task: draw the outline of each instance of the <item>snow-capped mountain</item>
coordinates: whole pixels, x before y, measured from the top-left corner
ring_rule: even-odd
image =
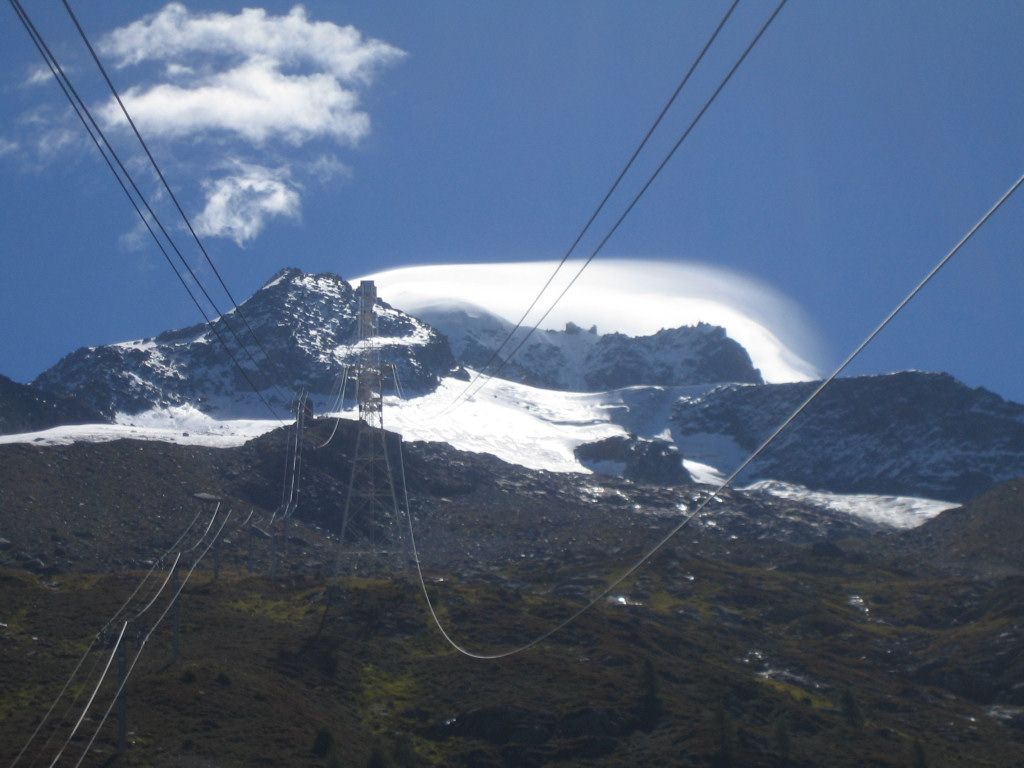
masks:
[[[500,377],[537,386],[568,391],[600,391],[642,384],[670,386],[726,382],[762,383],[762,378],[745,349],[726,335],[724,328],[703,323],[672,329],[664,329],[648,336],[630,336],[619,333],[599,334],[596,327],[584,329],[570,322],[563,331],[539,330],[531,335],[512,361],[501,370]],[[488,362],[514,325],[478,307],[460,302],[418,308],[416,316],[448,335],[455,357],[465,366],[479,368]],[[498,355],[502,361],[526,334],[524,328]]]
[[[266,411],[215,335],[215,326],[255,385],[275,408],[286,413],[295,391],[304,387],[322,402],[329,399],[343,365],[356,361],[358,297],[353,286],[334,274],[309,274],[291,268],[283,270],[241,305],[241,310],[263,347],[259,347],[235,311],[211,323],[167,332],[153,338],[76,350],[34,380],[39,388],[59,394],[74,394],[83,403],[106,415],[133,414],[153,409],[188,405],[218,417],[265,416]],[[382,359],[397,366],[402,386],[412,394],[433,391],[439,378],[457,367],[445,338],[424,323],[379,300],[375,308]],[[235,334],[247,344],[253,359],[240,350]]]
[[[903,372],[885,375],[838,378],[752,466],[740,481],[769,478],[832,491],[912,495],[951,500],[966,500],[1004,480],[1024,475],[1024,408],[982,388],[971,389],[945,373]],[[816,382],[754,386],[731,384],[680,397],[672,414],[672,434],[684,456],[717,467],[733,468],[783,421],[817,386]]]
[[[487,453],[536,470],[618,473],[645,482],[717,482],[731,472],[815,387],[817,383],[763,384],[746,351],[717,327],[702,324],[636,337],[575,327],[535,333],[513,363],[480,392],[449,409],[466,384],[458,365],[481,366],[511,327],[507,321],[469,305],[419,307],[416,318],[381,301],[376,306],[383,359],[396,364],[408,399],[402,400],[386,389],[385,423],[411,440],[441,441],[463,450]],[[983,389],[970,389],[946,374],[906,373],[837,379],[739,481],[774,480],[832,493],[897,495],[957,501],[968,498],[1004,480],[1024,475],[1024,408]],[[77,350],[37,378],[38,387],[76,400],[120,424],[66,428],[59,434],[35,434],[34,441],[108,440],[123,437],[233,445],[273,427],[264,409],[205,324],[143,340]],[[284,417],[297,388],[313,392],[316,412],[338,411],[331,396],[343,364],[356,362],[358,297],[352,286],[333,274],[312,275],[286,268],[245,302],[241,308],[271,358],[251,344],[260,369],[240,353],[238,358],[266,397]],[[232,313],[226,321],[248,340],[248,330]],[[214,323],[235,345],[223,318]]]

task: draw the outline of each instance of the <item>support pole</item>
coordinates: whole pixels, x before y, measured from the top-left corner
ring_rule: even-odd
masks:
[[[248,531],[248,542],[247,565],[247,572],[251,575],[254,569],[253,557],[254,555],[254,546],[255,532],[251,524]]]
[[[281,548],[283,560],[287,563],[288,553],[288,540],[291,523],[291,517],[290,514],[286,516],[282,522],[282,539]]]
[[[172,573],[172,589],[171,594],[178,596],[174,604],[173,630],[172,639],[172,658],[171,663],[177,663],[180,658],[180,638],[182,619],[182,605],[183,601],[178,593],[180,578],[178,569],[174,569]]]
[[[269,578],[274,579],[276,575],[277,558],[278,536],[276,529],[277,525],[275,523],[270,532]]]
[[[213,550],[213,581],[218,581],[220,572],[221,564],[222,541],[221,536],[217,535],[214,541]]]
[[[126,661],[126,646],[128,642],[128,635],[126,632],[117,650],[118,683],[120,690],[117,702],[117,754],[123,754],[127,748],[127,716],[126,683],[127,666]]]

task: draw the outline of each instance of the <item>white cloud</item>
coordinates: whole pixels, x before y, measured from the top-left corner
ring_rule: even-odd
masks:
[[[23,84],[26,86],[33,86],[42,84],[48,82],[52,77],[52,73],[47,65],[37,65],[32,68]],[[65,71],[68,71],[68,67],[64,67]]]
[[[723,326],[731,337],[744,346],[768,382],[809,380],[820,377],[817,367],[812,361],[820,356],[820,341],[800,307],[771,287],[746,276],[703,264],[647,260],[608,259],[595,261],[544,322],[542,328],[561,328],[570,320],[584,326],[596,324],[601,332],[617,331],[633,334],[652,334],[659,329],[703,322]],[[515,322],[555,267],[555,262],[532,262],[434,265],[400,268],[365,276],[378,282],[381,298],[408,312],[446,300],[474,304]],[[530,318],[531,326],[577,270],[581,262],[569,261]]]
[[[396,60],[404,55],[401,50],[380,40],[364,40],[357,28],[325,22],[310,22],[303,6],[296,6],[285,16],[269,16],[264,9],[244,9],[237,16],[223,13],[193,14],[181,3],[171,3],[155,14],[113,31],[101,43],[102,52],[115,57],[121,67],[152,60],[165,61],[200,54],[232,55],[244,59],[258,56],[272,59],[285,67],[307,64],[329,72],[341,80],[368,82],[379,66]]]
[[[141,130],[150,135],[178,138],[204,134],[209,131],[229,132],[256,144],[278,137],[296,145],[321,137],[354,145],[370,131],[369,115],[359,109],[358,87],[368,85],[377,69],[400,59],[405,53],[381,40],[365,39],[355,27],[310,21],[301,5],[282,16],[268,15],[264,9],[246,9],[235,15],[222,13],[193,14],[181,4],[171,3],[157,13],[110,32],[101,42],[100,47],[120,68],[152,61],[163,63],[165,74],[176,82],[134,86],[121,95]],[[120,124],[119,107],[110,99],[101,112],[109,125]]]
[[[366,37],[354,26],[311,20],[301,5],[279,16],[253,7],[233,13],[191,11],[181,2],[171,2],[158,11],[109,32],[98,39],[99,54],[121,70],[122,98],[144,137],[153,142],[176,143],[175,151],[153,147],[169,175],[180,183],[191,176],[196,186],[175,189],[195,209],[197,230],[210,237],[229,237],[241,246],[255,238],[274,217],[298,218],[304,184],[323,184],[352,175],[351,167],[332,153],[339,147],[352,148],[371,132],[371,118],[360,102],[379,70],[401,60],[406,54],[390,43]],[[85,137],[78,125],[48,103],[20,114],[12,142],[0,138],[0,157],[23,149],[37,158],[41,169]],[[92,110],[109,131],[127,131],[128,125],[115,99],[106,97]],[[153,174],[143,153],[132,149],[122,156],[141,184]],[[51,76],[45,66],[26,70],[25,86],[45,83]],[[137,246],[139,231],[131,231],[121,241],[123,249]],[[150,201],[157,203],[164,195],[157,185]],[[191,203],[201,189],[200,204]]]
[[[306,164],[306,170],[321,183],[326,183],[338,176],[351,177],[351,168],[334,156],[325,154],[319,156],[314,160]]]
[[[136,221],[131,229],[121,234],[118,239],[118,245],[121,250],[127,252],[138,252],[144,250],[147,246],[149,242],[149,233],[145,224],[141,221]]]
[[[44,161],[51,160],[64,149],[76,143],[80,137],[79,133],[69,129],[60,127],[46,130],[36,137],[35,145],[40,159]]]
[[[231,237],[240,247],[257,236],[269,218],[277,216],[298,218],[300,210],[300,196],[292,183],[287,169],[272,169],[257,165],[238,162],[233,165],[233,172],[220,178],[203,182],[207,195],[205,208],[195,220],[197,231],[202,235]]]
[[[279,71],[273,61],[253,59],[227,71],[200,78],[189,85],[164,83],[148,87],[135,87],[125,90],[121,96],[143,135],[171,138],[180,138],[216,131],[232,133],[252,143],[261,144],[270,138],[279,137],[294,145],[300,145],[315,137],[329,137],[346,144],[354,144],[369,133],[370,122],[368,114],[357,109],[358,98],[354,92],[344,88],[329,74],[285,75]],[[120,125],[123,120],[120,106],[109,100],[100,111],[107,126]]]

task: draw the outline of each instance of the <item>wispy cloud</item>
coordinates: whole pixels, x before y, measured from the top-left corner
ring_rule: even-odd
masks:
[[[47,82],[52,78],[52,74],[49,68],[44,65],[38,65],[31,68],[23,84],[26,86],[34,86],[43,84]]]
[[[201,235],[230,237],[241,247],[260,233],[268,219],[279,216],[297,218],[300,211],[300,197],[290,178],[289,172],[285,168],[274,169],[252,164],[236,162],[232,172],[222,177],[205,182],[207,197],[206,206],[196,220],[197,229]]]
[[[368,85],[379,68],[403,58],[404,52],[382,41],[364,38],[355,27],[310,21],[301,5],[282,16],[272,16],[262,9],[246,9],[237,14],[193,14],[182,4],[171,3],[159,12],[109,33],[100,41],[100,50],[122,68],[149,62],[162,63],[166,75],[176,81],[139,85],[125,91],[123,98],[141,129],[152,135],[177,138],[226,131],[255,144],[278,137],[296,146],[320,137],[354,145],[370,131],[370,116],[359,108],[359,89]],[[104,119],[113,126],[121,122],[119,107],[110,100],[103,110]]]
[[[181,3],[171,3],[159,12],[111,32],[103,40],[102,51],[117,58],[118,66],[127,66],[149,60],[166,61],[189,57],[195,54],[228,54],[246,59],[259,56],[274,60],[283,66],[307,63],[344,81],[361,81],[367,84],[378,67],[404,56],[402,50],[382,41],[364,38],[354,26],[340,26],[330,22],[311,22],[302,6],[296,6],[285,16],[272,16],[262,9],[245,9],[236,15],[221,13],[193,14]]]
[[[9,140],[3,137],[0,137],[0,157],[10,154],[14,154],[19,150],[20,146],[18,142]]]
[[[343,143],[354,144],[370,132],[370,117],[357,108],[358,99],[355,93],[342,87],[332,76],[324,74],[286,75],[268,60],[252,60],[226,71],[197,78],[187,85],[166,83],[128,89],[121,95],[141,132],[148,136],[181,138],[218,132],[232,133],[251,143],[260,144],[278,136],[296,147],[316,137],[329,137]],[[121,125],[123,118],[119,105],[111,101],[104,105],[100,115],[108,127]]]
[[[205,236],[229,238],[241,246],[258,236],[273,217],[298,218],[304,181],[322,184],[352,176],[351,167],[333,153],[338,148],[350,150],[371,132],[371,118],[360,100],[379,72],[407,54],[387,42],[366,37],[353,26],[310,19],[305,9],[298,5],[281,16],[253,7],[234,13],[195,12],[175,1],[156,12],[102,35],[97,41],[100,54],[118,70],[122,98],[143,135],[153,143],[178,144],[174,151],[156,150],[170,165],[177,192],[188,202],[198,196],[196,226]],[[14,146],[32,148],[43,165],[74,144],[66,116],[44,107],[25,112]],[[131,140],[118,103],[110,98],[95,106],[94,112],[112,137]],[[24,86],[44,84],[52,77],[46,67],[36,67],[29,71]],[[0,156],[15,152],[0,140]],[[125,158],[134,169],[137,155],[129,151]],[[195,181],[191,190],[181,182],[190,177]],[[136,243],[138,232],[132,232],[125,242]],[[225,155],[234,159],[225,165],[222,160]]]
[[[79,133],[67,128],[60,127],[46,130],[36,137],[36,148],[40,158],[45,161],[51,160],[63,150],[76,144],[80,137]]]
[[[320,183],[325,184],[337,177],[347,177],[351,176],[352,172],[351,168],[333,155],[322,154],[315,159],[306,163],[304,168]]]

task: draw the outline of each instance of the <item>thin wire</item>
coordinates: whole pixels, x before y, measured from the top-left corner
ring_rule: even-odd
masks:
[[[54,767],[61,757],[86,716],[98,692],[108,673],[113,659],[119,648],[128,625],[127,619],[123,625],[102,673],[80,716],[60,751],[59,751],[50,764],[50,768]]]
[[[679,138],[604,237],[541,317],[523,337],[508,356],[500,363],[495,371],[485,377],[468,396],[476,395],[489,381],[506,367],[576,282],[595,257],[599,254],[677,151],[685,141],[771,25],[786,4],[787,0],[781,0],[768,19],[762,26],[710,97],[704,104]],[[469,390],[468,386],[464,392],[437,415],[444,415],[465,401],[464,394]]]
[[[258,389],[247,372],[240,364],[231,351],[220,331],[202,306],[182,275],[177,269],[146,216],[142,212],[107,155],[108,151],[175,253],[215,312],[223,319],[223,315],[157,216],[102,130],[51,50],[18,0],[9,0],[22,23],[55,79],[138,215],[178,279],[182,283],[194,304],[250,387],[276,420],[281,420],[276,412]],[[225,325],[243,350],[258,369],[259,365],[249,350],[225,320]]]
[[[397,372],[397,366],[392,363],[392,368],[394,376],[394,381],[396,389],[396,393],[400,400],[406,400],[404,390],[400,384]]]
[[[99,637],[121,614],[135,597],[163,559],[174,550],[196,523],[200,515],[199,511],[174,543],[158,557],[154,563],[127,598],[94,636],[87,648],[76,664],[64,685],[22,748],[10,764],[9,768],[14,768],[45,724],[55,708],[74,680],[78,672],[88,655],[94,648]],[[52,737],[52,733],[41,749],[44,750]],[[80,691],[72,703],[80,697]]]
[[[162,592],[168,582],[173,574],[180,560],[181,553],[179,552],[171,566],[163,583],[148,603],[140,610],[133,615],[130,621],[135,621],[147,612],[151,607]]]
[[[497,653],[484,654],[472,651],[456,642],[442,625],[429,595],[423,575],[412,521],[400,442],[399,458],[406,503],[406,514],[415,562],[422,592],[435,625],[448,643],[460,653],[474,659],[493,660],[504,658],[529,650],[569,625],[589,610],[645,564],[714,499],[733,483],[738,476],[815,400],[828,385],[838,377],[947,264],[1024,182],[1023,173],[992,206],[931,269],[917,284],[837,367],[714,491],[631,566],[567,618],[523,645]]]
[[[57,722],[57,726],[53,728],[40,748],[36,750],[35,754],[28,764],[28,768],[32,768],[37,762],[40,757],[46,753],[47,749],[55,736],[59,731],[59,726],[67,720],[70,714],[81,697],[86,692],[87,688],[84,684],[68,704],[61,716]],[[88,670],[84,676],[84,680],[89,680],[102,660],[102,656],[96,655]]]
[[[739,0],[733,1],[667,101],[600,202],[563,256],[554,270],[525,311],[487,361],[455,399],[459,400],[491,366],[525,321],[591,227],[660,124],[667,113],[672,106],[739,3]]]
[[[299,396],[296,407],[296,418],[292,452],[288,455],[292,456],[291,477],[290,486],[287,493],[287,498],[280,509],[271,516],[270,525],[274,522],[279,511],[282,519],[286,519],[290,514],[290,509],[295,496],[297,468],[301,449],[300,433],[304,410],[303,403],[305,395],[304,390]]]
[[[285,448],[281,499],[278,508],[273,511],[270,522],[272,524],[277,515],[285,506],[288,489],[289,477],[288,469],[290,461],[292,441],[286,429],[282,431],[285,440]]]
[[[336,412],[344,380],[344,373],[347,366],[342,365],[339,375],[331,387],[328,397],[328,404],[324,412],[324,415]]]
[[[304,435],[305,431],[306,406],[309,401],[309,396],[308,392],[304,392],[304,396],[301,408],[301,416],[300,429],[297,438],[298,442],[297,447],[297,460],[294,472],[294,484],[295,488],[294,497],[290,510],[287,510],[287,517],[290,518],[294,513],[297,507],[301,491],[302,469],[302,459],[304,451],[305,439]]]
[[[193,227],[171,187],[128,111],[110,77],[68,1],[63,0],[63,4],[91,55],[163,185],[185,223],[189,231],[238,315],[243,321],[253,339],[266,358],[276,370],[278,376],[282,373],[277,361],[271,356],[258,337],[226,284],[222,276]],[[225,315],[220,318],[230,327]]]
[[[343,374],[343,382],[340,391],[339,397],[335,404],[334,412],[338,412],[334,427],[330,435],[326,441],[315,448],[320,450],[330,444],[334,437],[343,418],[344,404],[344,397],[347,386],[348,374],[350,366],[345,366]]]
[[[151,636],[166,616],[170,609],[180,597],[182,591],[188,582],[199,563],[206,555],[219,537],[232,513],[229,509],[215,536],[193,563],[174,595],[140,643],[139,648],[127,670],[111,701],[79,759],[75,764],[74,768],[78,768],[89,752],[99,732],[106,721],[115,703],[122,692],[146,645]]]
[[[50,764],[50,768],[53,768],[69,745],[82,721],[90,708],[93,700],[109,669],[110,662],[108,661],[107,665],[96,687],[76,725],[68,736],[63,746]],[[145,607],[131,618],[125,621],[125,627],[127,627],[128,623],[137,619],[147,611],[156,601],[165,589],[176,566],[182,554],[179,552],[172,567],[160,588]],[[187,552],[194,551],[201,541],[205,538],[218,514],[220,503],[218,502],[213,514],[210,522],[200,538]],[[224,519],[225,524],[230,515],[230,510]],[[223,529],[224,523],[222,523],[220,531]],[[120,637],[117,644],[120,645]],[[122,629],[122,636],[125,630]]]

